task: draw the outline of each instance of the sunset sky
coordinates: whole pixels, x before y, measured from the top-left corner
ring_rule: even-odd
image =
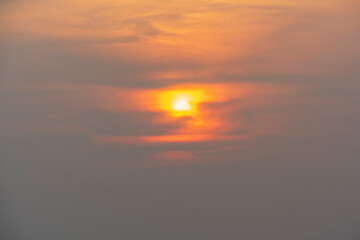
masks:
[[[358,240],[360,235],[360,3],[356,0],[88,0],[0,0],[0,238],[4,240],[144,240],[341,240]]]

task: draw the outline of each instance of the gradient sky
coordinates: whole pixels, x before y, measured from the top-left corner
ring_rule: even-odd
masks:
[[[0,0],[0,130],[0,238],[6,240],[110,240],[114,239],[199,240],[358,240],[360,236],[360,14],[360,4],[355,0],[238,0],[121,0]],[[177,95],[189,97],[192,110],[185,113],[173,111],[172,100]]]

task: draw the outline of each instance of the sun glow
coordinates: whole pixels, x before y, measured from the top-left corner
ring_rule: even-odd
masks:
[[[200,115],[198,105],[202,102],[206,101],[208,97],[203,90],[199,89],[191,89],[185,88],[183,89],[171,89],[160,92],[157,96],[158,100],[158,108],[173,117],[195,117]]]
[[[180,100],[176,100],[174,105],[173,108],[176,111],[189,111],[191,110],[191,106],[187,100],[185,99],[178,99]]]

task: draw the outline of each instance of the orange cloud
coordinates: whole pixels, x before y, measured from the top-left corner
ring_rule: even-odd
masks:
[[[165,1],[157,0],[149,2],[141,0],[123,1],[108,1],[100,0],[90,1],[80,0],[72,1],[56,0],[47,2],[37,1],[16,3],[3,5],[8,9],[2,17],[6,31],[15,34],[19,34],[26,38],[54,40],[59,43],[64,43],[68,48],[83,54],[91,54],[89,50],[98,55],[121,57],[147,62],[151,61],[164,62],[181,60],[212,63],[217,63],[241,56],[246,56],[253,51],[251,47],[264,36],[274,31],[274,26],[265,23],[274,20],[272,13],[295,4],[281,1],[241,1],[219,0],[210,2],[206,0],[189,2],[179,0],[173,1]],[[267,49],[271,43],[262,42],[256,49]],[[254,21],[253,14],[261,14],[263,22]],[[286,25],[286,21],[277,23],[279,27]]]
[[[245,122],[244,117],[235,114],[246,111],[269,107],[280,104],[278,97],[285,96],[299,89],[298,86],[282,84],[248,83],[218,83],[216,84],[195,84],[179,85],[156,89],[133,89],[107,86],[62,84],[36,87],[31,87],[31,91],[39,91],[38,95],[46,93],[47,102],[58,102],[67,109],[78,109],[75,111],[85,111],[83,109],[97,109],[109,112],[136,113],[154,113],[149,118],[142,120],[149,128],[153,127],[157,129],[170,124],[171,128],[165,129],[153,135],[144,134],[130,135],[107,135],[97,131],[91,134],[96,141],[107,143],[124,143],[135,144],[158,143],[164,144],[169,143],[203,142],[223,141],[241,139],[261,133],[276,131],[268,127],[275,124],[270,118],[264,126],[252,126],[255,122]],[[178,99],[188,101],[185,110],[175,108]]]
[[[95,139],[100,142],[137,144],[144,143],[170,143],[193,142],[219,141],[239,139],[246,137],[246,134],[228,134],[236,128],[247,128],[246,124],[242,125],[241,118],[237,117],[235,122],[232,119],[232,115],[236,112],[243,110],[255,108],[273,104],[274,96],[280,96],[296,90],[293,86],[246,83],[239,84],[227,83],[225,84],[207,84],[185,85],[174,86],[166,88],[153,90],[130,89],[114,91],[111,95],[105,96],[115,102],[110,104],[120,108],[112,108],[116,111],[127,109],[131,111],[152,112],[158,113],[157,117],[148,120],[154,126],[174,122],[177,127],[163,134],[151,136],[110,136],[98,135]],[[188,99],[190,109],[179,111],[175,109],[176,105],[176,99]],[[105,104],[103,108],[112,109]],[[128,95],[128,100],[123,98]],[[106,100],[107,104],[112,101]]]

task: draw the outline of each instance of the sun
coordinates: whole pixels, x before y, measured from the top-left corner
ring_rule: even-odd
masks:
[[[190,111],[192,108],[188,101],[189,100],[183,99],[178,99],[174,101],[173,110],[178,111]]]
[[[157,99],[156,104],[156,108],[162,111],[168,115],[172,117],[179,118],[184,117],[195,118],[199,118],[201,113],[199,108],[199,104],[208,100],[208,96],[206,95],[204,90],[198,87],[189,87],[191,86],[183,87],[176,86],[171,88],[160,91],[155,94]]]

